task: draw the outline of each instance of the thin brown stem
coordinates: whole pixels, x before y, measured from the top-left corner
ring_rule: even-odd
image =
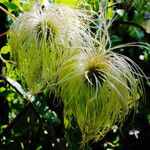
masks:
[[[0,38],[1,37],[5,35],[9,32],[11,31],[9,30],[5,31],[4,33],[0,34]],[[1,6],[0,5],[0,7],[1,7]]]
[[[0,10],[4,11],[5,13],[15,19],[18,18],[12,14],[2,7],[0,5]]]

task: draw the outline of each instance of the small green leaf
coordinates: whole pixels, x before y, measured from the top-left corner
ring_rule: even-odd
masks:
[[[20,6],[20,0],[13,0],[13,3],[17,5],[19,8]]]
[[[2,54],[8,54],[6,53],[10,52],[10,46],[4,46],[3,48],[2,46],[1,53]]]
[[[42,146],[38,146],[36,150],[42,150]]]
[[[23,3],[22,7],[23,11],[29,11],[32,7],[32,5],[28,2],[24,3]]]
[[[0,93],[5,91],[6,89],[3,87],[0,88]]]
[[[21,148],[24,150],[24,146],[23,142],[19,143],[21,144]]]
[[[78,6],[76,5],[79,4],[80,0],[79,1],[77,0],[71,0],[73,1],[67,0],[54,0],[55,3],[61,3],[66,4],[72,7]]]
[[[0,2],[3,3],[7,1],[8,0],[1,0]]]
[[[1,125],[0,128],[0,133],[4,132],[3,131],[7,126],[8,125]]]
[[[120,140],[120,137],[118,135],[115,140],[114,139],[113,144],[118,144]]]
[[[18,7],[15,3],[9,2],[4,2],[3,4],[8,8],[12,10],[18,10],[19,9],[19,5]]]
[[[111,41],[114,42],[120,42],[121,41],[121,37],[120,39],[117,35],[112,35],[111,37]]]

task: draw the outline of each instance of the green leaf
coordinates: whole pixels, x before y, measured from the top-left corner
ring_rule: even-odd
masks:
[[[107,9],[107,16],[106,14],[107,19],[111,19],[113,17],[114,13],[113,8],[111,7]],[[111,0],[108,2],[108,6],[114,5],[113,4],[113,0]]]
[[[1,0],[0,2],[2,3],[7,2],[7,0]]]
[[[112,35],[111,37],[111,41],[114,42],[119,42],[123,40],[116,35]]]
[[[42,150],[42,146],[38,146],[36,150]]]
[[[54,0],[55,3],[61,3],[66,4],[72,7],[78,6],[76,5],[78,4],[82,1],[80,0],[70,0],[72,1],[68,0]]]
[[[12,10],[19,10],[19,8],[19,7],[21,7],[16,4],[11,2],[4,2],[3,4],[8,8]]]
[[[31,3],[27,2],[23,3],[22,7],[23,11],[29,11],[32,7]]]
[[[5,91],[6,89],[3,87],[0,88],[0,93]]]
[[[118,144],[120,140],[120,137],[118,135],[115,140],[114,139],[113,144]]]
[[[3,131],[7,126],[8,125],[1,125],[0,128],[0,133],[4,132]]]
[[[10,46],[9,45],[7,46],[2,47],[1,52],[1,54],[8,54],[6,53],[10,52]]]

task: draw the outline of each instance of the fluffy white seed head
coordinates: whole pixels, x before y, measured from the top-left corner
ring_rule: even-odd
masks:
[[[59,69],[64,63],[66,59],[79,51],[84,47],[89,47],[89,48],[93,46],[93,40],[88,31],[87,33],[88,28],[88,24],[87,24],[89,17],[81,11],[69,8],[68,6],[55,4],[50,4],[43,9],[39,10],[34,9],[33,11],[24,13],[19,17],[17,19],[11,28],[11,36],[10,41],[14,57],[17,64],[18,68],[25,79],[29,89],[31,92],[36,93],[44,86],[47,81],[51,84],[49,85],[56,84],[57,80],[57,75],[60,69]]]

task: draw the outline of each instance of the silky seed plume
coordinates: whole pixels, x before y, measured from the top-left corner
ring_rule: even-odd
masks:
[[[67,58],[80,51],[81,47],[92,47],[92,38],[88,32],[86,32],[88,27],[84,20],[88,20],[88,16],[81,11],[69,8],[68,6],[55,4],[50,4],[43,9],[35,9],[30,12],[26,12],[16,19],[16,20],[11,28],[11,33],[10,42],[12,49],[13,55],[17,65],[18,69],[24,78],[30,91],[31,92],[36,94],[45,84],[47,81],[51,84],[57,84],[57,75],[62,66]]]
[[[64,116],[71,122],[70,113],[74,116],[82,133],[82,140],[81,145],[84,146],[90,141],[97,141],[103,138],[107,134],[114,124],[122,125],[127,114],[137,106],[139,97],[141,97],[144,92],[141,74],[144,75],[137,65],[130,59],[122,55],[113,52],[113,49],[130,46],[146,46],[139,43],[133,43],[121,45],[114,47],[111,46],[111,42],[109,36],[108,29],[111,25],[114,19],[107,21],[106,15],[102,11],[100,15],[92,11],[88,13],[84,10],[78,10],[67,7],[69,6],[58,4],[49,4],[43,9],[34,9],[33,11],[24,13],[19,17],[16,20],[11,29],[11,33],[10,42],[14,58],[18,69],[24,78],[30,92],[35,94],[48,82],[48,88],[61,98],[64,104]],[[97,19],[96,21],[90,16],[94,15]],[[90,29],[94,29],[97,30],[93,33]]]

